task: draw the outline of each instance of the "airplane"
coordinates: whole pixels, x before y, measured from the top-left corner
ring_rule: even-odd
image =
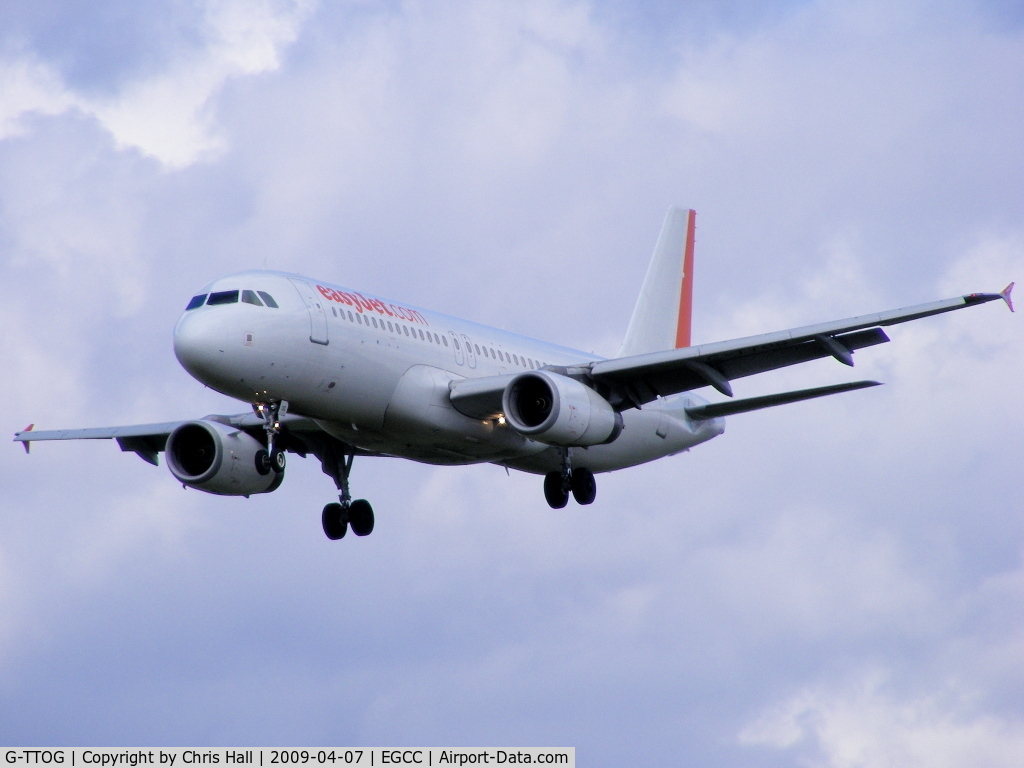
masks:
[[[622,345],[615,357],[608,359],[294,274],[263,270],[246,271],[213,280],[191,299],[174,327],[173,348],[180,365],[202,384],[251,405],[252,412],[146,425],[39,431],[30,426],[14,436],[28,452],[32,441],[108,438],[155,466],[162,451],[171,474],[186,487],[220,495],[245,496],[275,491],[284,479],[287,452],[316,458],[335,483],[339,500],[323,507],[320,521],[328,539],[368,535],[374,529],[374,512],[368,500],[351,498],[349,476],[356,456],[396,457],[436,465],[488,463],[543,476],[544,498],[553,509],[565,508],[570,496],[583,506],[596,498],[595,476],[686,451],[723,433],[726,416],[879,385],[866,380],[734,400],[731,380],[829,356],[852,367],[854,351],[890,341],[884,327],[1002,299],[1012,311],[1012,282],[1000,293],[975,293],[905,308],[720,342],[690,345],[696,211],[673,206],[667,213]],[[709,387],[730,398],[712,403],[694,392]]]

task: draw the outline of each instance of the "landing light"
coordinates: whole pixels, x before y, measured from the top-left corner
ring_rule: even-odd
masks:
[[[499,416],[497,420],[499,425],[503,425],[507,422],[503,416]]]

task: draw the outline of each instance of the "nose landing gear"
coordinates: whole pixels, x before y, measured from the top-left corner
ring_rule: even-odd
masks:
[[[592,504],[596,497],[596,481],[592,472],[583,466],[572,470],[570,454],[570,448],[561,449],[561,469],[547,474],[544,480],[544,492],[545,498],[550,507],[554,509],[561,509],[567,505],[570,492],[578,504],[587,505]]]
[[[286,456],[284,450],[277,445],[277,439],[281,430],[280,419],[287,411],[287,401],[271,401],[271,402],[254,404],[253,409],[257,416],[263,418],[266,435],[267,449],[258,451],[255,458],[256,469],[261,475],[265,475],[272,471],[276,474],[280,474],[284,472],[286,465]]]

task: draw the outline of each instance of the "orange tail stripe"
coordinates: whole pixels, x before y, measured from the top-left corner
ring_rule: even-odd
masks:
[[[675,343],[676,349],[690,346],[691,334],[694,247],[695,241],[695,211],[691,209],[688,214],[687,231],[685,245],[678,317]]]

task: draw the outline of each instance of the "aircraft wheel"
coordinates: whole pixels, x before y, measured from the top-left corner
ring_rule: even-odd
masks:
[[[358,536],[365,536],[370,534],[374,528],[374,515],[370,502],[360,499],[352,502],[349,512],[349,519],[353,533]]]
[[[337,540],[343,538],[346,534],[348,527],[348,520],[344,509],[340,503],[328,503],[323,509],[322,516],[322,524],[324,532],[328,539],[333,540]]]
[[[276,447],[269,458],[271,469],[277,474],[283,473],[286,465],[286,456],[284,451]]]
[[[255,466],[258,473],[265,476],[271,471],[271,465],[270,458],[266,450],[261,449],[256,452],[255,459]]]
[[[597,490],[596,485],[596,481],[592,472],[588,469],[581,467],[573,470],[571,476],[571,488],[572,494],[576,501],[581,505],[589,505],[595,500]]]
[[[547,502],[551,508],[556,509],[564,508],[568,501],[569,491],[563,486],[561,473],[557,471],[553,471],[546,475],[544,481],[544,494]]]

